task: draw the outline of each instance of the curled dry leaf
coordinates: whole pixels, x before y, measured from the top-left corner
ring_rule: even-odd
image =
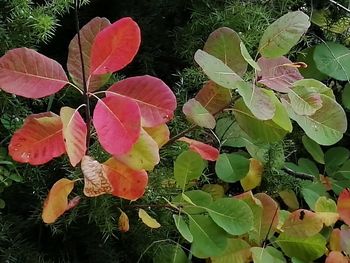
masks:
[[[74,181],[64,178],[62,178],[55,183],[52,187],[47,197],[44,202],[42,217],[43,221],[48,224],[54,223],[57,219],[60,216],[67,210],[70,208],[68,204],[68,196],[73,189],[74,185]]]
[[[129,219],[126,213],[120,209],[119,209],[121,213],[118,220],[118,227],[119,231],[125,233],[123,232],[128,232],[129,230]]]
[[[141,209],[139,209],[138,215],[140,219],[141,219],[144,224],[151,228],[159,228],[161,226],[156,219],[152,218],[145,210]]]
[[[101,195],[107,193],[112,193],[113,188],[103,168],[102,164],[95,160],[89,156],[83,156],[81,163],[81,167],[84,177],[84,194],[89,197],[93,197]]]

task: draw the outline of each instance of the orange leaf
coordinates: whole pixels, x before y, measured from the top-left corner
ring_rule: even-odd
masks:
[[[129,219],[126,213],[124,212],[120,209],[119,209],[121,213],[118,220],[118,227],[119,231],[125,233],[123,232],[128,232],[129,230]]]
[[[219,155],[219,150],[211,146],[196,140],[191,139],[186,137],[181,137],[181,138],[177,140],[185,142],[189,144],[189,149],[199,154],[204,160],[215,161],[218,159]]]
[[[43,164],[58,156],[62,155],[65,151],[65,147],[62,134],[62,123],[60,117],[55,114],[47,111],[46,113],[34,114],[27,117],[22,127],[16,131],[11,140],[9,146],[9,155],[16,161],[24,163],[29,163],[33,165],[38,165]]]
[[[103,164],[104,170],[110,182],[113,187],[113,191],[112,194],[119,197],[130,200],[135,200],[139,198],[143,195],[148,182],[148,176],[145,170],[133,170],[121,162],[114,158],[110,158]]]
[[[44,202],[42,217],[43,221],[48,224],[54,223],[58,217],[62,215],[68,208],[68,196],[73,189],[74,185],[74,181],[64,178],[62,178],[55,183],[52,187],[47,197]]]
[[[340,252],[338,251],[331,251],[327,258],[326,259],[325,263],[347,263],[349,262],[347,258]]]
[[[75,167],[81,160],[85,154],[86,150],[87,127],[84,121],[78,111],[73,109],[69,107],[62,107],[60,113],[61,118],[63,125],[63,135],[66,149],[68,156],[73,167]]]
[[[334,228],[330,236],[330,242],[329,240],[330,249],[333,251],[342,251],[341,244],[341,236],[340,238],[341,230],[338,228]]]
[[[149,128],[144,127],[143,129],[149,134],[158,145],[159,148],[161,148],[164,144],[168,142],[170,136],[170,132],[167,125],[166,124],[162,124],[160,125],[155,127]]]
[[[337,210],[339,214],[341,219],[348,225],[350,225],[350,191],[347,187],[347,189],[344,189],[340,194],[338,198],[337,205]]]
[[[81,163],[81,167],[84,177],[84,194],[89,197],[93,197],[101,195],[107,193],[112,193],[113,188],[104,170],[104,167],[100,163],[89,156],[83,156]]]

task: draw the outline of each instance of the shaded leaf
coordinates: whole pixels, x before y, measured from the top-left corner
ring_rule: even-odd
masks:
[[[69,82],[65,73],[61,65],[57,62],[31,49],[23,48],[17,48],[9,51],[3,56],[0,59],[0,89],[6,92],[29,98],[42,98],[53,94],[59,91]]]
[[[153,263],[162,263],[166,262],[171,263],[188,263],[187,255],[185,253],[179,244],[173,245],[175,244],[167,244],[161,246],[157,248],[157,252],[154,256],[153,261]]]
[[[342,104],[346,109],[350,110],[350,85],[348,82],[348,85],[347,83],[342,91]]]
[[[331,251],[329,255],[327,257],[325,263],[346,263],[350,262],[348,260],[341,252],[337,251]]]
[[[318,182],[303,182],[301,185],[301,192],[305,200],[309,207],[313,210],[315,210],[315,204],[319,198],[319,197],[324,196],[328,196],[328,195],[324,186],[322,183]]]
[[[215,161],[218,159],[219,155],[219,150],[209,145],[196,140],[190,139],[186,137],[181,137],[181,138],[177,140],[184,142],[185,142],[189,144],[189,149],[199,154],[204,160]]]
[[[313,158],[313,159],[319,163],[324,164],[325,162],[324,158],[324,154],[320,145],[316,143],[316,142],[305,135],[303,135],[302,138],[302,142],[305,148],[308,152]]]
[[[120,215],[118,221],[118,230],[123,233],[128,232],[129,230],[129,219],[126,213],[120,209],[121,214]]]
[[[210,194],[214,200],[221,198],[225,196],[225,190],[223,186],[218,184],[205,184],[204,186],[203,184],[202,190]]]
[[[180,215],[175,215],[174,213],[173,217],[175,224],[176,227],[180,233],[183,237],[185,239],[189,242],[192,243],[193,239],[193,237],[189,229],[189,227],[187,223],[185,222],[184,218]]]
[[[342,251],[341,244],[340,236],[341,230],[338,228],[334,228],[331,233],[329,240],[329,246],[330,250],[335,251]]]
[[[45,223],[50,224],[55,222],[59,216],[60,216],[67,210],[68,206],[68,196],[74,187],[74,181],[64,178],[62,178],[55,183],[50,190],[50,191],[44,202],[42,214],[42,218]]]
[[[157,220],[152,217],[144,210],[140,208],[138,212],[138,215],[140,219],[141,219],[144,224],[151,228],[159,228],[161,226],[158,222]]]
[[[259,65],[253,60],[245,46],[243,42],[240,42],[240,50],[242,55],[246,62],[256,70],[259,71],[261,71],[261,69]]]
[[[183,112],[190,121],[201,127],[212,129],[215,127],[216,123],[214,116],[208,111],[195,99],[190,99],[190,100],[186,102],[183,106]]]
[[[326,172],[329,176],[333,176],[339,169],[350,157],[350,152],[347,148],[339,146],[337,147],[333,147],[329,149],[325,152],[325,167]]]
[[[222,255],[214,257],[211,257],[211,262],[214,263],[249,263],[250,261],[251,254],[250,249],[250,245],[245,241],[241,239],[234,239],[232,238],[228,240],[228,244],[225,250],[222,254]]]
[[[249,170],[250,162],[249,160],[241,155],[233,153],[229,154],[223,153],[225,154],[220,154],[220,155],[215,165],[215,171],[218,177],[222,180],[226,182],[235,182],[240,180],[244,177],[245,177]]]
[[[65,147],[62,134],[62,123],[60,117],[55,114],[50,112],[30,115],[26,118],[22,127],[13,134],[9,146],[9,154],[16,162],[28,163],[32,165],[38,165],[46,163],[56,157],[62,155],[65,151]]]
[[[280,251],[275,248],[271,246],[269,246],[265,248],[259,247],[253,247],[250,249],[252,253],[253,262],[256,263],[285,263],[286,261],[283,255]]]
[[[284,190],[279,192],[279,196],[282,198],[283,202],[287,205],[289,209],[293,211],[298,209],[299,207],[299,203],[295,193],[293,190]]]
[[[307,64],[307,68],[300,68],[299,70],[303,77],[305,78],[316,79],[320,81],[321,81],[327,78],[327,75],[324,74],[319,71],[316,66],[315,62],[313,58],[313,54],[316,46],[312,46],[303,50],[298,54],[297,61],[303,62]]]

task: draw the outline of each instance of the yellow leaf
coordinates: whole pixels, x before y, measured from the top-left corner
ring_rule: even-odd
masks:
[[[289,208],[289,210],[293,211],[299,209],[299,203],[295,194],[292,190],[285,190],[280,192],[279,193],[279,194],[283,201]]]
[[[247,174],[244,178],[240,180],[240,182],[245,192],[251,190],[260,185],[262,177],[263,170],[263,166],[261,162],[255,159],[251,158],[250,161],[250,165],[249,170]]]
[[[118,223],[118,227],[119,231],[125,233],[123,232],[128,232],[129,230],[129,219],[125,212],[124,212],[120,209],[119,209],[121,213],[119,217]]]
[[[159,228],[161,226],[157,221],[157,220],[153,218],[149,215],[148,214],[145,210],[141,209],[140,208],[138,214],[140,219],[141,219],[144,224],[151,228]]]
[[[170,136],[170,132],[167,125],[165,124],[161,124],[161,125],[154,127],[148,128],[144,127],[143,129],[149,134],[158,145],[159,148],[161,148],[164,144],[168,142]]]
[[[52,187],[47,197],[44,202],[42,217],[43,221],[48,224],[54,223],[58,217],[62,215],[68,208],[68,196],[74,187],[74,181],[64,178],[62,178],[55,183]]]

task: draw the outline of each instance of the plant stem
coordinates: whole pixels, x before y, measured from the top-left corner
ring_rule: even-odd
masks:
[[[78,14],[79,0],[75,0],[75,17],[77,36],[78,40],[79,52],[80,56],[82,73],[83,87],[83,95],[86,106],[85,109],[85,114],[87,130],[86,143],[87,150],[86,154],[88,154],[88,152],[90,144],[90,133],[91,121],[90,108],[90,104],[87,86],[85,72],[85,68],[82,49],[80,33],[79,17]]]
[[[168,204],[147,204],[149,205],[145,204],[144,205],[142,204],[138,205],[134,204],[136,205],[127,205],[123,207],[124,209],[133,208],[168,208],[174,210],[175,210],[174,206],[172,206]]]
[[[350,13],[350,9],[349,9],[344,6],[333,0],[329,0],[329,1],[337,6]]]
[[[293,177],[305,180],[309,180],[313,181],[315,178],[314,176],[306,173],[299,172],[293,171],[294,170],[287,168],[289,167],[283,167],[283,170],[287,172],[288,174],[293,176]]]
[[[198,126],[194,124],[194,125],[191,126],[181,132],[177,134],[171,138],[170,138],[168,142],[163,145],[163,147],[169,145],[173,143],[178,139],[182,137],[188,133],[189,132],[197,128]]]

